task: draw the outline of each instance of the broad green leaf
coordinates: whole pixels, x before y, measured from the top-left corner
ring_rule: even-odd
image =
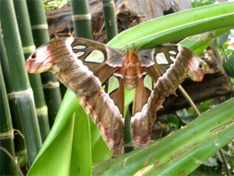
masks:
[[[229,100],[204,113],[184,128],[182,128],[170,135],[155,142],[146,149],[139,149],[132,152],[105,162],[103,164],[99,165],[93,169],[93,174],[104,175],[134,175],[132,174],[141,175],[187,175],[204,162],[221,148],[229,142],[234,139],[234,135],[233,131],[234,127],[234,106],[233,108],[234,98]]]
[[[74,118],[70,118],[59,134],[53,141],[53,145],[49,145],[46,143],[48,145],[44,151],[42,147],[43,154],[41,151],[39,154],[36,159],[36,160],[29,171],[27,175],[29,176],[31,175],[35,176],[48,175],[53,175],[60,176],[69,175],[70,169],[71,154],[73,141],[74,123]]]
[[[91,135],[92,151],[92,162],[93,164],[105,161],[111,158],[113,152],[109,150],[109,149],[102,138],[98,128],[97,127],[92,121],[90,118]]]
[[[83,110],[83,114],[80,114],[80,112],[78,109],[74,114],[75,121],[74,128],[73,139],[71,156],[70,167],[70,171],[69,175],[91,175],[92,173],[92,168],[91,170],[92,162],[92,154],[91,150],[92,144],[91,145],[90,125],[90,120],[87,116]]]
[[[201,55],[204,50],[212,43],[209,43],[219,36],[223,35],[224,34],[228,31],[230,31],[230,28],[225,28],[223,29],[219,29],[213,32],[208,32],[204,33],[189,37],[186,38],[180,42],[179,43],[179,44],[188,48],[198,55]]]
[[[131,43],[134,43],[135,48],[143,49],[148,48],[165,43],[174,41],[182,39],[188,36],[196,34],[219,29],[223,28],[234,27],[234,14],[233,10],[234,6],[234,2],[228,2],[215,5],[206,6],[190,10],[182,11],[181,12],[165,16],[152,20],[146,22],[124,31],[112,39],[108,44],[113,47],[120,48],[124,50],[126,45],[132,46]]]

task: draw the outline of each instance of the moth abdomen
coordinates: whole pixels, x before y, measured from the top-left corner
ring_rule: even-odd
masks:
[[[136,68],[132,68],[130,69],[126,69],[124,77],[124,83],[125,89],[126,87],[129,91],[130,90],[136,87],[136,86],[138,82],[138,77]]]

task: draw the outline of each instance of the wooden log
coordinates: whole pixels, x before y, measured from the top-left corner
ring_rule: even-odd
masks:
[[[147,20],[165,15],[171,13],[191,8],[190,0],[179,1],[173,0],[148,0],[144,1],[134,0],[115,0],[116,8],[116,13],[118,25],[118,31],[120,32],[126,29],[134,26]],[[48,11],[46,14],[49,25],[50,38],[70,36],[74,36],[73,31],[74,31],[72,23],[71,14],[71,6],[72,5],[68,4],[63,7],[59,9],[52,11]],[[94,39],[100,42],[105,43],[107,42],[105,31],[104,20],[102,9],[102,2],[95,0],[90,0],[90,10],[92,18],[92,27],[93,31]]]

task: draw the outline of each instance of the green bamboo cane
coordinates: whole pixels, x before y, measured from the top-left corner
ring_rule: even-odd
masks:
[[[91,19],[91,15],[89,11],[89,5],[88,0],[71,0],[72,10],[72,18],[74,26],[75,31],[75,35],[78,37],[89,38],[87,39],[92,39],[92,34]]]
[[[44,141],[48,134],[50,130],[48,118],[47,106],[46,106],[41,79],[41,78],[39,74],[29,74],[29,78],[33,91],[36,108],[37,115],[41,134],[42,140],[43,141]],[[35,46],[33,40],[29,18],[28,16],[27,5],[25,0],[20,0],[22,1],[14,1],[14,5],[18,23],[19,29],[20,34],[23,47],[23,50],[24,54],[26,60],[35,49]]]
[[[5,47],[3,42],[2,37],[1,28],[0,30],[0,61],[2,66],[2,70],[6,88],[10,109],[12,120],[13,125],[14,129],[16,129],[20,131],[22,131],[22,130],[19,117],[19,113],[17,110],[15,102],[14,94],[14,90],[12,80],[10,76],[10,73],[8,59],[6,53]],[[25,147],[23,138],[19,135],[15,135],[14,138],[15,150],[15,154],[17,158],[19,158],[18,164],[21,166],[25,165],[26,161],[25,160]]]
[[[50,40],[48,32],[48,27],[47,23],[43,4],[42,0],[27,0],[28,11],[29,13],[32,31],[33,33],[34,40],[36,47],[37,47],[49,41]],[[56,116],[61,103],[61,95],[59,87],[59,83],[56,76],[49,72],[42,74],[42,81],[47,107],[48,105],[48,110],[50,125],[52,125]]]
[[[0,112],[1,116],[0,121],[0,146],[7,150],[13,157],[15,156],[14,145],[14,132],[12,126],[11,116],[8,102],[6,90],[4,80],[2,71],[1,67],[1,63],[0,65]],[[18,173],[16,168],[10,158],[1,150],[0,151],[0,160],[1,158],[0,165],[0,175],[15,175]]]
[[[89,12],[89,5],[88,0],[71,0],[72,10],[72,17],[75,33],[76,36],[85,38],[92,39],[91,17],[91,15]],[[85,118],[82,118],[83,115],[78,112],[80,111],[76,111],[79,113],[73,113],[73,116],[77,116],[80,120],[75,120],[77,125],[78,124],[83,120],[81,119],[86,120],[81,123],[85,122],[86,128],[82,129],[82,132],[85,132],[86,137],[84,138],[80,138],[80,143],[86,145],[86,147],[85,151],[81,150],[80,151],[78,146],[78,149],[76,146],[76,152],[73,152],[73,155],[71,160],[73,160],[78,157],[83,161],[85,161],[85,166],[81,169],[80,169],[82,174],[83,173],[89,174],[93,171],[91,171],[92,159],[92,147],[91,140],[92,142],[91,135],[91,131],[89,119]],[[70,174],[75,174],[77,169],[73,168],[70,170]],[[77,126],[75,127],[79,127],[79,125]],[[84,126],[84,125],[85,124],[81,125]],[[83,168],[85,167],[86,169]]]
[[[115,5],[113,0],[103,0],[103,10],[105,22],[105,27],[108,41],[110,41],[114,36],[118,34],[118,30],[117,25],[115,11]],[[131,145],[132,138],[131,129],[131,115],[128,108],[127,116],[126,114],[125,121],[124,134],[125,148],[124,146],[125,150],[126,153],[131,151],[135,149],[135,147]]]
[[[2,26],[3,40],[6,47],[7,55],[9,60],[9,64],[11,76],[13,82],[15,101],[17,105],[17,111],[19,111],[19,117],[21,122],[23,134],[24,134],[27,151],[29,165],[31,166],[41,146],[41,139],[39,127],[36,115],[35,105],[34,103],[32,91],[28,78],[28,76],[24,67],[24,57],[17,24],[14,8],[12,0],[0,0],[0,14]]]
[[[124,119],[124,125],[125,123],[124,130],[124,140],[125,144],[124,149],[125,153],[131,152],[131,151],[135,150],[135,147],[131,144],[132,140],[131,127],[131,112],[129,108]]]
[[[107,35],[108,42],[109,41],[116,35],[117,35],[118,32],[116,19],[115,12],[115,7],[114,0],[103,0],[103,9],[105,22],[105,26]]]

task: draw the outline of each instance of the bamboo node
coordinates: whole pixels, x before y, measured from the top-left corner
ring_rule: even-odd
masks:
[[[44,90],[45,89],[56,88],[60,86],[60,83],[58,82],[53,82],[49,81],[48,83],[44,84],[43,85]]]
[[[7,95],[9,100],[10,99],[14,99],[15,95],[14,97],[14,92],[9,93]]]
[[[8,95],[8,99],[13,99],[18,97],[22,97],[23,96],[28,95],[32,96],[33,94],[33,93],[31,88],[25,90],[14,92],[8,93],[7,97]]]
[[[72,19],[73,21],[78,20],[90,20],[91,18],[91,14],[80,14],[76,15],[72,15]]]
[[[39,29],[48,29],[48,24],[41,24],[39,25],[32,25],[31,28],[32,30]]]
[[[47,106],[43,106],[43,107],[38,108],[37,107],[36,112],[38,116],[40,115],[44,115],[47,114],[48,109]]]
[[[0,138],[1,140],[4,139],[13,139],[14,137],[14,130],[13,129],[7,132],[3,133],[0,134]]]
[[[114,4],[113,0],[112,2],[111,2],[104,4],[103,3],[103,7],[115,7]]]
[[[29,46],[23,47],[23,50],[24,54],[31,53],[34,51],[35,51],[36,48],[35,45],[33,45]]]

